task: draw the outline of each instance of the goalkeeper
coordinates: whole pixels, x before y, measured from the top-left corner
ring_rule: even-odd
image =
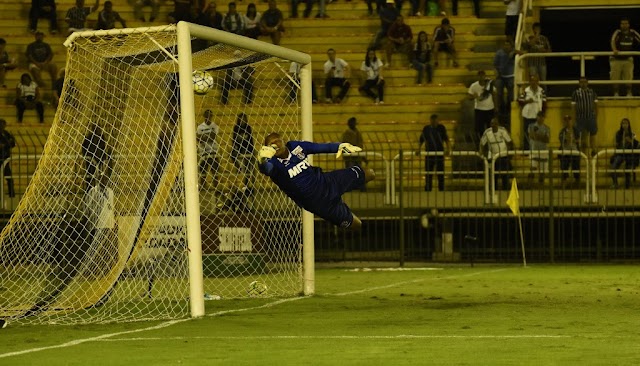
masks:
[[[324,173],[320,168],[311,166],[307,159],[307,155],[322,153],[336,153],[336,158],[340,158],[343,153],[361,152],[362,148],[346,143],[328,143],[322,144],[303,141],[291,141],[284,143],[279,133],[271,133],[265,139],[264,145],[259,152],[259,171],[270,177],[275,184],[300,207],[340,227],[359,231],[361,227],[361,221],[342,200],[342,194],[357,189],[375,178],[375,172],[371,169],[364,169],[358,166]]]

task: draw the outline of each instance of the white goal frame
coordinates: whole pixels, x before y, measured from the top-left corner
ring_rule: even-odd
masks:
[[[203,26],[181,21],[175,26],[177,31],[180,96],[181,131],[183,138],[183,157],[186,223],[186,238],[189,251],[190,311],[192,317],[200,317],[205,315],[204,297],[202,251],[198,181],[198,163],[196,145],[190,142],[196,140],[196,129],[195,106],[192,76],[192,60],[191,39],[195,38],[227,44],[253,51],[270,55],[299,63],[302,67],[300,72],[301,138],[308,141],[313,141],[312,119],[311,70],[311,59],[310,55],[283,47]],[[315,291],[314,225],[313,214],[303,210],[302,216],[303,272],[303,295],[312,295]],[[63,43],[68,48],[77,37],[118,35],[156,30],[167,30],[167,26],[75,32]]]

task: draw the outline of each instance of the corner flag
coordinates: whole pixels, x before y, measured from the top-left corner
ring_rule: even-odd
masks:
[[[519,216],[520,214],[519,203],[519,196],[517,187],[516,178],[514,177],[512,181],[512,186],[507,200],[506,203],[509,207],[515,216]]]

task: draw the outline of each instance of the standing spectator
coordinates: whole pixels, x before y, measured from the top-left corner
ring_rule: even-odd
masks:
[[[412,41],[413,37],[412,31],[409,25],[406,24],[402,15],[399,15],[390,27],[387,35],[388,39],[386,51],[387,59],[387,64],[391,65],[391,58],[394,52],[400,52],[405,55],[411,60]]]
[[[380,10],[379,15],[381,23],[380,28],[376,34],[369,48],[380,49],[382,44],[382,40],[387,37],[389,29],[399,15],[399,13],[394,4],[394,0],[386,0],[384,7]]]
[[[525,150],[529,149],[529,142],[530,138],[526,134],[530,124],[535,123],[539,112],[541,111],[546,112],[546,95],[543,89],[539,85],[538,76],[534,75],[530,77],[530,84],[519,97],[518,102],[522,108],[523,126],[523,131],[525,132],[524,141],[524,146]]]
[[[213,3],[205,4],[205,6],[200,7],[198,1],[192,0],[174,0],[174,10],[168,13],[167,16],[169,23],[177,23],[180,21],[185,21],[189,22],[195,19],[200,22],[207,16],[203,16],[203,13],[207,12],[210,8]],[[215,29],[221,29],[220,27]],[[204,25],[206,24],[198,23]]]
[[[239,66],[231,69],[227,69],[225,75],[222,87],[221,102],[226,105],[228,101],[229,91],[232,89],[243,89],[243,102],[246,104],[251,104],[253,97],[253,74],[256,70],[250,66]],[[237,50],[235,56],[240,52]]]
[[[261,33],[259,24],[261,19],[261,13],[256,11],[256,5],[253,3],[248,4],[246,15],[244,15],[245,31],[245,36],[255,39],[257,39]]]
[[[491,80],[486,77],[486,73],[482,70],[477,72],[478,78],[477,82],[472,83],[468,90],[468,98],[474,100],[475,126],[476,135],[479,139],[488,127],[495,115],[496,109],[496,91]]]
[[[47,70],[51,78],[52,82],[56,79],[57,68],[56,65],[51,62],[53,58],[53,52],[49,44],[43,41],[44,39],[44,33],[40,32],[36,32],[35,37],[35,41],[29,44],[27,47],[26,55],[29,62],[29,70],[38,85],[44,87],[45,85],[41,75],[41,70]]]
[[[525,45],[525,48],[528,53],[545,53],[552,52],[549,40],[545,36],[541,34],[541,27],[540,23],[534,23],[532,27],[533,35],[529,37],[528,41]],[[547,72],[546,61],[544,57],[530,57],[528,60],[528,65],[529,75],[537,75],[540,81],[544,81],[547,80]]]
[[[65,79],[65,70],[63,67],[59,72],[59,77],[54,81],[53,86],[53,91],[54,95],[53,104],[55,108],[57,108],[60,102],[60,97],[61,97]]]
[[[219,128],[212,120],[213,114],[211,110],[205,110],[203,115],[205,120],[197,127],[196,135],[198,144],[199,163],[200,183],[200,189],[205,189],[207,184],[207,177],[210,172],[212,176],[212,183],[215,190],[219,190],[218,183],[219,162],[217,157],[218,147],[218,143],[216,139],[219,133]]]
[[[270,36],[273,44],[278,45],[280,44],[281,37],[281,33],[284,32],[283,20],[283,16],[281,11],[277,7],[276,0],[269,0],[268,5],[269,6],[268,10],[264,12],[260,21],[260,25],[262,34]]]
[[[441,21],[441,25],[435,28],[433,38],[433,46],[435,54],[435,61],[434,66],[438,68],[439,62],[439,52],[447,52],[453,60],[453,66],[458,68],[457,55],[454,44],[455,40],[455,29],[451,26],[448,18],[443,18]]]
[[[245,29],[244,17],[239,13],[237,11],[235,2],[230,2],[228,5],[228,13],[224,17],[222,21],[222,27],[225,31],[236,34],[240,35],[244,35]]]
[[[517,51],[514,50],[513,41],[510,39],[506,39],[502,48],[497,51],[494,58],[494,65],[496,72],[495,86],[497,90],[497,109],[500,115],[504,117],[500,120],[510,121],[510,114],[511,104],[514,99],[514,80],[515,58]],[[505,102],[504,95],[504,89],[507,88],[507,97]],[[509,129],[511,125],[506,125],[507,129]]]
[[[114,29],[116,21],[120,22],[120,23],[123,28],[126,28],[126,22],[120,17],[119,13],[112,10],[113,5],[111,1],[108,0],[104,2],[104,6],[103,10],[99,12],[97,24],[95,29],[103,29],[105,30]]]
[[[297,99],[299,89],[301,65],[295,62],[291,62],[289,70],[289,74],[293,80],[290,81],[291,88],[289,94],[289,102],[294,103]],[[315,83],[312,79],[312,103],[318,103],[318,99],[315,84]]]
[[[328,59],[324,64],[324,72],[327,77],[325,81],[325,100],[328,104],[333,102],[340,103],[345,98],[351,85],[347,78],[350,76],[350,66],[345,60],[336,57],[336,51],[331,47],[327,52]],[[340,92],[334,100],[332,97],[332,88],[336,86],[340,88]]]
[[[431,63],[431,54],[432,48],[428,38],[428,34],[422,30],[418,35],[417,41],[413,49],[412,66],[418,71],[416,83],[420,85],[422,83],[423,77],[426,78],[426,83],[431,83],[432,81],[433,69]]]
[[[362,63],[360,69],[363,73],[365,78],[365,83],[358,89],[374,100],[376,104],[384,104],[384,86],[385,82],[382,73],[383,65],[382,61],[378,59],[373,49],[368,49],[365,59]],[[375,87],[377,88],[377,95],[370,90]]]
[[[438,181],[438,191],[444,191],[444,156],[451,150],[448,135],[445,127],[439,123],[437,114],[430,115],[430,124],[424,127],[419,139],[419,145],[417,153],[418,154],[424,142],[426,152],[442,152],[444,155],[427,155],[425,158],[425,168],[426,172],[425,179],[425,191],[429,192],[432,191],[432,179],[431,174],[435,167]],[[446,145],[446,150],[443,146]]]
[[[639,143],[630,125],[630,120],[627,118],[623,118],[620,123],[620,127],[615,136],[616,142],[616,149],[636,149],[640,148]],[[634,169],[638,166],[638,155],[621,153],[615,153],[610,160],[612,169],[619,169],[622,164],[625,163],[625,188],[630,188],[630,178],[631,176],[630,171]],[[612,172],[612,182],[613,180],[612,188],[618,188],[617,172]]]
[[[160,7],[160,0],[135,0],[134,7],[134,14],[135,18],[143,22],[147,22],[143,13],[143,7],[147,6],[151,6],[151,12],[149,20],[150,22],[154,22],[158,15]]]
[[[341,142],[350,144],[364,148],[364,143],[363,138],[361,133],[357,127],[357,120],[354,116],[348,119],[348,128],[344,131],[342,135]],[[362,167],[362,162],[367,161],[364,157],[348,155],[343,155],[344,162],[345,164],[345,168],[350,168],[354,166]]]
[[[5,80],[6,72],[12,70],[16,68],[16,63],[15,58],[10,57],[6,50],[6,40],[0,37],[0,87],[6,88]]]
[[[633,80],[634,60],[632,56],[624,56],[618,55],[619,52],[632,51],[637,48],[640,41],[640,34],[634,30],[630,28],[630,23],[628,18],[622,18],[620,22],[620,28],[614,32],[611,38],[611,45],[614,55],[610,57],[611,80]],[[613,84],[614,97],[619,97],[619,84]],[[632,85],[627,83],[627,96],[632,97]]]
[[[586,77],[582,76],[579,82],[579,88],[574,91],[572,95],[572,101],[571,103],[574,108],[575,114],[576,128],[585,140],[581,145],[586,149],[585,153],[589,155],[591,150],[595,148],[595,136],[598,130],[597,126],[598,98],[594,90],[588,87],[588,81]]]
[[[568,170],[571,168],[576,184],[579,184],[580,178],[580,155],[576,155],[580,150],[580,131],[574,126],[574,122],[570,115],[565,115],[563,121],[563,127],[559,134],[560,148],[563,152],[570,152],[574,154],[561,154],[558,156],[560,161],[560,166],[562,173],[561,177],[563,185],[568,177]]]
[[[548,163],[549,159],[548,152],[548,145],[550,138],[550,128],[544,123],[545,117],[544,111],[538,112],[536,122],[529,125],[527,133],[530,139],[531,159],[531,171],[532,169],[531,177],[533,176],[533,172],[537,170],[539,173],[539,181],[541,184],[544,180],[544,174],[548,173]]]
[[[15,103],[17,110],[17,122],[22,124],[24,112],[27,109],[36,109],[40,123],[44,123],[44,106],[40,99],[40,91],[37,83],[33,81],[28,73],[23,73],[21,79],[16,88],[16,96]]]
[[[198,24],[202,25],[216,29],[222,30],[222,26],[223,16],[220,12],[217,12],[216,2],[212,2],[208,4],[206,10],[202,12],[198,18]]]
[[[473,4],[474,14],[476,17],[480,17],[480,0],[472,0]],[[452,0],[452,13],[454,16],[458,15],[458,0]]]
[[[510,158],[506,153],[513,148],[512,140],[508,132],[505,128],[500,126],[497,118],[494,118],[491,122],[491,127],[484,132],[480,141],[480,154],[486,157],[490,160],[502,153],[502,156],[496,158],[495,163],[495,172],[502,171],[507,171],[511,170]],[[509,174],[505,173],[500,175],[502,176],[502,189],[505,190],[509,189]]]
[[[83,140],[81,148],[81,153],[84,161],[85,175],[85,188],[87,191],[92,188],[92,184],[99,175],[99,172],[111,171],[112,152],[107,143],[107,138],[104,133],[102,128],[97,124],[92,122],[88,129],[88,131]]]
[[[85,4],[84,0],[76,0],[76,6],[68,10],[66,14],[65,20],[68,25],[68,33],[70,34],[76,31],[80,31],[87,30],[86,23],[86,19],[88,15],[96,11],[99,7],[99,0],[96,0],[95,4],[91,7],[85,7],[84,4]]]
[[[29,13],[29,31],[34,34],[37,30],[37,24],[39,18],[48,18],[50,24],[49,29],[51,34],[56,34],[58,30],[57,19],[56,7],[55,0],[31,0],[31,7]]]
[[[505,34],[508,39],[514,40],[516,36],[518,22],[520,13],[523,13],[522,4],[522,0],[502,0],[506,6]]]
[[[4,119],[0,119],[0,165],[5,163],[4,162],[11,157],[11,149],[15,147],[16,143],[15,139],[11,133],[6,130],[6,122]],[[6,178],[8,189],[8,194],[11,198],[15,197],[14,181],[12,177],[11,163],[4,165],[4,175]]]
[[[252,128],[249,124],[248,117],[245,113],[240,113],[237,117],[236,123],[234,126],[232,134],[232,144],[231,159],[234,165],[238,170],[239,174],[243,175],[243,183],[246,188],[250,188],[252,179],[252,175],[255,164],[254,159],[254,141],[252,132]]]
[[[376,5],[376,14],[380,15],[380,12],[383,7],[384,9],[385,4],[385,0],[366,0],[367,5],[368,9],[368,14],[369,16],[373,16],[373,3],[377,4]]]
[[[298,5],[302,2],[306,3],[305,4],[305,9],[303,13],[303,17],[307,19],[310,15],[312,10],[313,2],[313,0],[291,0],[291,18],[298,18]]]

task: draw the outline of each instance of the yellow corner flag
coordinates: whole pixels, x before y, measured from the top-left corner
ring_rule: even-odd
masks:
[[[519,203],[519,197],[516,179],[515,176],[512,181],[512,186],[507,200],[506,203],[509,207],[515,216],[519,216],[520,214]]]

